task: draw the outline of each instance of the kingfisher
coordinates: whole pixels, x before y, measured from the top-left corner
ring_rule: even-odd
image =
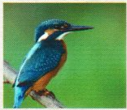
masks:
[[[37,94],[39,94],[43,91],[47,89],[46,88],[47,85],[50,81],[58,72],[64,64],[67,58],[67,51],[65,42],[63,41],[63,37],[68,34],[72,32],[76,31],[92,29],[94,28],[90,26],[79,26],[71,24],[63,20],[55,19],[52,19],[42,22],[40,25],[39,24],[35,30],[35,43],[31,49],[25,57],[22,64],[21,65],[17,76],[13,85],[14,89],[14,94],[15,92],[14,99],[14,103],[13,107],[15,108],[19,108],[22,102],[27,95],[32,91],[33,91]]]

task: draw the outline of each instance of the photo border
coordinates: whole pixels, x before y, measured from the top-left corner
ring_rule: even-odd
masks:
[[[126,6],[127,7],[127,2],[126,0],[114,0],[116,1],[110,0],[95,0],[97,1],[93,0],[2,0],[0,4],[0,24],[2,24],[0,30],[0,54],[1,52],[0,57],[0,72],[1,70],[0,79],[0,110],[9,110],[14,108],[3,108],[3,90],[4,92],[3,87],[3,73],[2,75],[3,71],[3,42],[4,44],[3,39],[3,25],[4,27],[3,21],[4,17],[3,12],[3,7],[4,9],[3,4],[6,3],[126,3]],[[66,110],[75,110],[73,109],[80,110],[94,110],[92,109],[101,110],[126,110],[126,108],[112,108],[113,109],[109,108],[83,108],[84,109],[77,108],[69,109],[71,108],[66,109],[68,108],[63,108]],[[45,108],[34,109],[36,108],[21,108],[19,109],[14,109],[17,110],[25,110],[23,109],[28,110],[41,110]],[[127,108],[127,87],[126,88],[126,106]],[[126,40],[126,50],[127,48],[127,38]],[[51,110],[51,108],[46,108],[46,110]],[[126,15],[126,25],[127,23],[127,14]],[[126,57],[127,59],[127,50],[126,52]],[[127,35],[127,29],[126,31],[126,37]],[[127,8],[126,7],[126,13],[127,12]],[[127,64],[127,60],[126,59],[126,64]],[[127,73],[127,69],[126,68],[126,73]],[[127,74],[126,75],[126,79],[127,79]],[[126,85],[127,85],[127,81],[126,80]]]

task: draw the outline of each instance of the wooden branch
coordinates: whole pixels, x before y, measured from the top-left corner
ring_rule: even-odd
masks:
[[[4,82],[5,84],[9,84],[11,83],[7,80],[5,80]]]
[[[48,108],[64,108],[62,104],[58,101],[53,93],[51,94],[45,95],[47,96],[43,95],[41,96],[37,94],[33,91],[31,91],[29,95],[33,98],[32,99],[36,100],[38,102]],[[13,84],[16,77],[17,72],[5,61],[4,62],[4,76],[7,80],[8,81],[12,84]]]

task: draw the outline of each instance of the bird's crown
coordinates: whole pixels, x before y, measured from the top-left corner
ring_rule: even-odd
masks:
[[[50,19],[52,20],[48,20],[41,23],[40,26],[43,27],[44,30],[49,29],[61,29],[66,28],[70,26],[70,24],[63,20],[55,19]]]

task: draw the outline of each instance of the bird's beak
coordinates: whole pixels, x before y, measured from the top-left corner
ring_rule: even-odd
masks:
[[[71,27],[67,30],[70,31],[77,31],[84,30],[93,29],[93,27],[89,26],[79,26],[71,25]]]

